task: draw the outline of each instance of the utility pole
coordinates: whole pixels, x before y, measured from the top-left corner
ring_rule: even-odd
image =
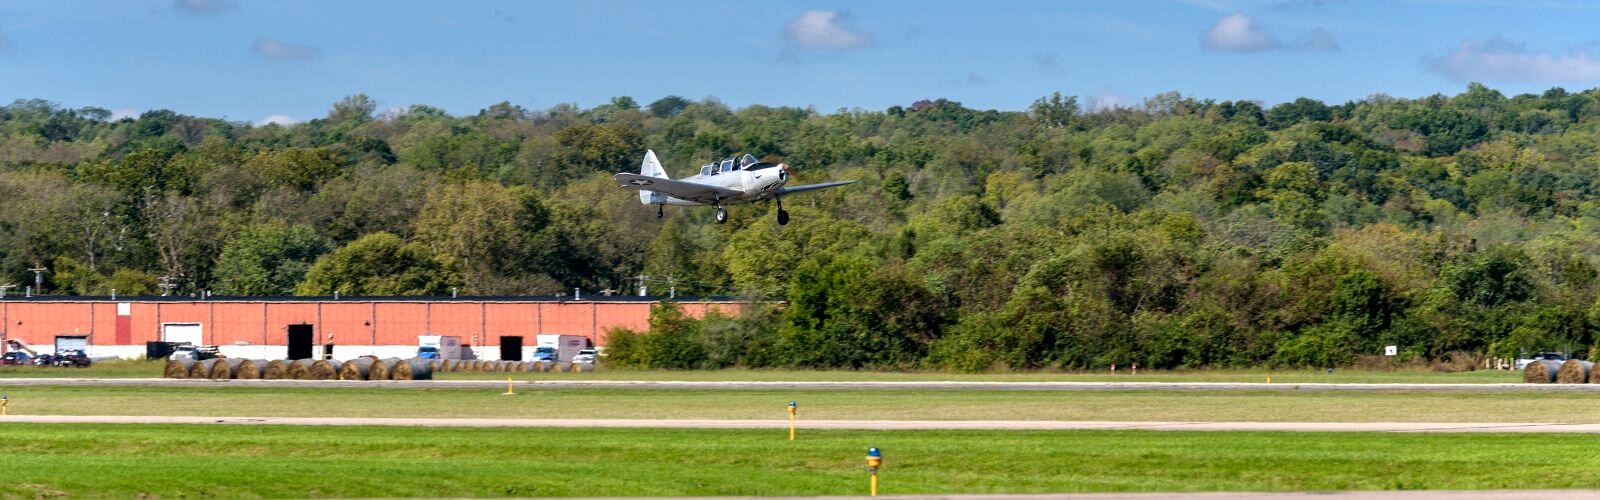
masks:
[[[34,291],[42,295],[43,293],[43,280],[42,276],[44,272],[48,271],[48,269],[43,267],[31,268],[27,270],[35,272],[35,282]]]
[[[639,296],[647,296],[647,288],[644,282],[650,277],[641,274],[634,277],[638,282]]]
[[[175,284],[174,277],[170,276],[162,276],[158,278],[158,286],[162,291],[162,296],[168,296],[177,285]]]

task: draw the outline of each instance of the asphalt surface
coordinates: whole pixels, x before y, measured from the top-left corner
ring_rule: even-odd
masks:
[[[963,421],[813,420],[800,422],[797,428],[809,430],[831,429],[874,430],[1112,430],[1322,432],[1456,433],[1555,433],[1600,434],[1600,424],[1506,423],[1427,423],[1405,422],[1322,423],[1312,422],[1120,422],[1098,421]],[[0,425],[7,423],[143,424],[297,425],[306,426],[390,426],[576,428],[682,428],[705,429],[788,429],[788,420],[721,420],[699,419],[664,420],[636,419],[520,419],[498,418],[382,418],[139,416],[7,415],[0,418]]]
[[[739,390],[963,390],[986,391],[1272,391],[1473,391],[1486,392],[1529,391],[1600,392],[1600,384],[1519,384],[1331,383],[1275,383],[1163,382],[992,382],[970,381],[867,381],[845,382],[718,381],[514,380],[512,385],[522,388],[710,389]],[[327,381],[299,380],[227,380],[140,378],[105,379],[73,378],[0,378],[0,387],[49,385],[66,386],[175,386],[289,387],[502,388],[508,384],[505,380]]]
[[[903,500],[1171,500],[1186,499],[1211,500],[1230,499],[1253,500],[1307,499],[1360,500],[1394,499],[1405,500],[1533,500],[1600,499],[1600,490],[1492,490],[1476,491],[1439,490],[1435,491],[1344,491],[1322,492],[1206,492],[1184,493],[1126,493],[975,495],[886,495],[879,497]],[[837,500],[858,499],[863,497],[834,496],[830,497],[744,497],[768,500]],[[742,497],[708,497],[722,500]],[[691,498],[683,498],[679,500],[696,500]]]

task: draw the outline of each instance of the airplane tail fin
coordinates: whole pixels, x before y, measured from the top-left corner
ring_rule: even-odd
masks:
[[[669,178],[663,167],[662,167],[653,150],[647,150],[641,166],[640,175],[657,178],[665,179]],[[639,190],[639,196],[642,204],[648,205],[655,204],[661,204],[666,202],[666,196],[649,190]]]

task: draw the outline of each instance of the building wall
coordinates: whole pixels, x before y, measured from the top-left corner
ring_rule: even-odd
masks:
[[[172,301],[36,300],[0,302],[0,338],[21,340],[41,352],[52,352],[56,335],[88,335],[93,356],[142,357],[146,342],[162,340],[163,325],[199,324],[205,344],[217,345],[229,356],[285,357],[289,324],[312,324],[316,344],[335,343],[335,358],[349,358],[367,354],[401,356],[413,352],[419,335],[457,335],[481,358],[496,359],[502,336],[521,336],[526,352],[536,345],[536,334],[584,335],[597,345],[605,345],[607,330],[620,327],[647,332],[650,302],[638,301],[359,301],[263,301],[219,300]],[[732,302],[694,302],[681,304],[688,316],[701,317],[713,310],[736,315],[744,303]]]

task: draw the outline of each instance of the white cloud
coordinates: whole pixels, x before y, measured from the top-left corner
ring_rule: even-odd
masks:
[[[296,120],[286,115],[276,114],[272,115],[268,115],[254,124],[258,126],[265,126],[270,124],[274,124],[282,126],[287,126],[296,123]]]
[[[1213,50],[1236,52],[1249,52],[1266,50],[1278,48],[1279,44],[1274,38],[1259,29],[1252,18],[1240,13],[1235,13],[1223,17],[1209,30],[1204,39],[1204,46]]]
[[[1445,55],[1424,57],[1422,63],[1425,68],[1448,78],[1463,81],[1569,82],[1600,82],[1600,55],[1585,47],[1572,48],[1563,54],[1529,51],[1525,45],[1496,35],[1483,41],[1467,40]]]
[[[123,108],[121,109],[112,110],[110,118],[110,121],[118,121],[127,118],[137,118],[140,116],[141,112],[137,110],[129,108]]]
[[[1121,108],[1128,108],[1133,106],[1136,100],[1133,96],[1110,90],[1105,90],[1087,98],[1083,108],[1090,112],[1098,112]]]
[[[1307,39],[1297,43],[1297,47],[1306,50],[1319,50],[1338,51],[1340,47],[1336,39],[1328,32],[1324,29],[1320,28],[1316,28]]]
[[[174,0],[171,9],[181,14],[198,17],[210,17],[237,8],[237,3],[232,0]]]
[[[850,25],[848,13],[834,11],[811,10],[803,13],[784,27],[783,35],[785,39],[802,47],[813,49],[842,51],[870,46],[872,42],[871,35],[856,29]]]
[[[250,52],[271,61],[300,61],[312,59],[316,56],[317,49],[313,46],[292,43],[266,38],[258,38],[252,44]]]

